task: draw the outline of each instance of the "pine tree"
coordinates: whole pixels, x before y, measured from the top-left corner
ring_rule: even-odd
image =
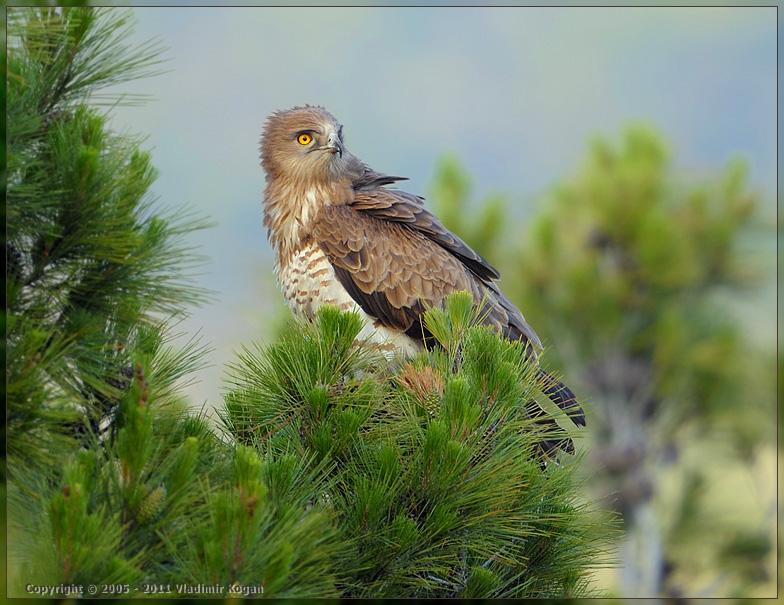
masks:
[[[151,73],[157,67],[157,47],[149,46],[127,52],[116,47],[128,33],[129,14],[115,20],[93,9],[9,9],[7,216],[7,370],[9,467],[19,477],[52,466],[52,461],[78,444],[71,436],[75,429],[95,431],[102,419],[111,413],[132,375],[129,349],[141,324],[156,324],[155,318],[181,312],[184,304],[197,303],[205,298],[185,277],[188,266],[200,261],[186,249],[182,236],[203,225],[197,221],[174,219],[153,213],[148,190],[155,176],[148,153],[139,149],[139,140],[113,134],[107,127],[108,116],[87,104],[97,89]]]
[[[428,311],[426,325],[443,347],[421,355],[395,370],[371,345],[355,346],[362,319],[329,306],[321,310],[314,323],[296,322],[276,343],[245,352],[233,367],[233,390],[227,395],[224,422],[232,438],[261,452],[266,461],[286,460],[318,471],[318,500],[333,509],[341,548],[333,555],[336,583],[343,597],[528,597],[588,595],[590,570],[606,563],[607,536],[613,532],[607,520],[580,500],[574,473],[579,460],[551,460],[543,465],[538,443],[543,439],[563,439],[566,433],[555,424],[538,425],[525,411],[533,399],[547,405],[520,344],[512,344],[477,323],[477,312],[469,295],[459,292],[446,300],[445,308]]]
[[[175,350],[168,342],[173,322],[190,306],[207,298],[188,278],[191,268],[203,262],[186,244],[184,236],[207,225],[185,212],[162,212],[148,193],[156,173],[138,138],[113,132],[97,102],[137,100],[100,97],[100,89],[159,71],[159,46],[153,43],[132,49],[124,43],[134,24],[129,11],[85,8],[16,9],[8,10],[7,302],[7,418],[10,570],[9,595],[34,596],[27,586],[60,588],[47,596],[114,596],[191,594],[197,584],[209,585],[200,594],[247,594],[263,581],[269,596],[329,596],[328,548],[313,548],[330,537],[329,518],[321,507],[288,502],[286,491],[271,492],[259,475],[281,476],[282,470],[219,440],[204,417],[190,415],[178,390],[178,380],[198,368],[203,347],[194,342]],[[286,475],[307,482],[310,475],[286,466]]]

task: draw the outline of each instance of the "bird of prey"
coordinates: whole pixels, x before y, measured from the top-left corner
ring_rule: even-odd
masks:
[[[319,306],[327,304],[358,311],[366,322],[359,338],[370,338],[391,354],[411,354],[433,345],[421,321],[427,308],[438,307],[449,293],[466,289],[478,304],[484,303],[484,323],[499,330],[507,339],[523,341],[530,356],[542,343],[516,307],[498,288],[499,272],[424,208],[424,198],[385,186],[407,179],[376,172],[346,149],[342,125],[323,107],[307,105],[273,113],[267,120],[261,139],[261,164],[267,175],[263,202],[264,222],[275,257],[275,271],[287,304],[296,315],[312,317]],[[542,369],[537,370],[544,393],[567,413],[576,424],[585,425],[585,417],[571,390]]]

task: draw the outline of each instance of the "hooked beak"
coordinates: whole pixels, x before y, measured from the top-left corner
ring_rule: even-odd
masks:
[[[338,153],[341,158],[342,156],[343,148],[339,136],[335,133],[330,133],[328,137],[327,145],[323,149],[332,153]]]

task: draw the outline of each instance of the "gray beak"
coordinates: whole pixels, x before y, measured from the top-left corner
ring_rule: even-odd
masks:
[[[338,153],[342,157],[343,148],[339,136],[335,133],[330,133],[328,137],[327,146],[324,148],[332,153]]]

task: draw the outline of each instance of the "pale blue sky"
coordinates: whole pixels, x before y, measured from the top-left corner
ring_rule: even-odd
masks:
[[[506,193],[522,218],[535,196],[574,171],[592,134],[616,136],[631,119],[657,124],[673,146],[676,166],[690,176],[720,169],[729,158],[740,154],[750,161],[753,182],[765,193],[768,213],[773,214],[776,185],[776,8],[157,8],[138,8],[137,41],[157,36],[168,48],[168,74],[132,83],[131,90],[153,95],[157,100],[141,108],[116,109],[115,127],[149,136],[146,143],[161,174],[153,189],[166,206],[189,204],[218,222],[219,227],[198,233],[193,241],[213,260],[201,282],[219,293],[219,301],[198,311],[180,327],[192,334],[199,329],[216,350],[209,358],[214,365],[191,391],[197,402],[219,403],[220,376],[233,351],[264,336],[264,316],[282,300],[271,276],[270,250],[261,222],[263,175],[258,159],[258,139],[265,118],[271,111],[306,103],[325,105],[343,123],[349,149],[378,170],[411,177],[405,189],[426,195],[435,160],[447,150],[458,154],[472,175],[477,197],[496,190]]]

